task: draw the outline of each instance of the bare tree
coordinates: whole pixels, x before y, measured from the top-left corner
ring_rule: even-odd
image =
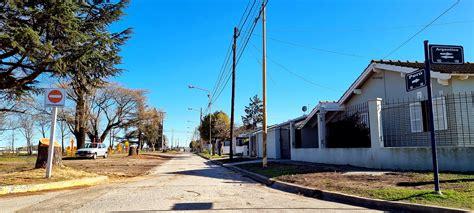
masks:
[[[107,87],[96,90],[95,94],[92,96],[90,108],[89,130],[88,135],[91,140],[99,140],[103,142],[109,133],[114,128],[128,126],[132,125],[140,120],[139,115],[141,110],[143,110],[144,104],[146,99],[144,90],[137,90],[125,88],[115,84],[107,84]]]
[[[58,116],[58,126],[61,139],[62,148],[62,152],[64,152],[65,146],[65,138],[69,136],[70,131],[69,126],[67,123],[67,114],[65,113],[69,112],[65,109],[63,108],[59,111]]]
[[[34,123],[32,122],[33,116],[30,114],[25,113],[19,115],[19,123],[18,121],[19,126],[19,130],[23,136],[24,136],[27,143],[27,149],[28,155],[31,155],[32,153],[32,148],[34,133]]]

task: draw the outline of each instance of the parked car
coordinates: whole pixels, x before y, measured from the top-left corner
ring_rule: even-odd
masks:
[[[108,151],[106,145],[101,143],[86,143],[84,148],[78,149],[76,152],[76,157],[86,157],[95,159],[100,156],[104,157],[102,158],[107,158],[108,154]]]

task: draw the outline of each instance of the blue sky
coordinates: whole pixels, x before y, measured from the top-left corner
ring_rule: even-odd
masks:
[[[270,0],[267,9],[268,118],[269,124],[281,122],[302,114],[301,107],[308,104],[311,110],[320,100],[337,100],[368,64],[371,59],[381,59],[408,38],[440,14],[456,1],[400,0],[383,1],[369,0],[356,1],[344,0],[326,0],[322,1],[302,0],[287,1],[281,0]],[[182,145],[187,144],[191,135],[184,131],[189,131],[197,125],[186,121],[199,122],[199,116],[197,112],[187,110],[188,107],[206,107],[207,98],[204,92],[186,88],[190,84],[209,89],[213,89],[231,38],[234,26],[236,26],[248,2],[244,0],[221,1],[217,0],[190,0],[174,1],[136,0],[131,2],[122,21],[112,26],[113,31],[131,26],[134,30],[133,37],[122,50],[123,67],[128,71],[115,80],[126,86],[148,90],[149,105],[163,109],[167,112],[165,127],[167,131],[175,130],[175,141],[179,140]],[[428,39],[432,43],[464,45],[466,61],[473,61],[474,39],[474,1],[463,0],[434,24],[386,59],[399,60],[423,60],[423,40]],[[240,117],[244,112],[244,106],[248,104],[250,97],[257,94],[261,97],[261,53],[249,44],[237,68],[236,95],[236,124],[242,124]],[[230,113],[230,82],[212,108]],[[259,23],[250,42],[261,49],[261,24]],[[291,74],[273,61],[285,66],[289,70],[302,76],[318,85],[310,84]],[[293,46],[280,41],[295,43],[304,47]],[[337,54],[321,51],[321,49],[343,53]],[[171,132],[166,132],[170,139]]]
[[[306,104],[311,110],[321,100],[337,100],[368,64],[371,59],[381,59],[449,7],[455,0],[292,0],[270,0],[267,7],[267,70],[268,124],[274,124],[302,115],[301,107]],[[114,80],[127,87],[148,90],[149,105],[166,111],[165,132],[171,140],[171,129],[175,130],[174,139],[182,145],[188,145],[191,134],[185,132],[191,131],[199,121],[199,113],[186,109],[206,107],[207,99],[205,92],[186,88],[190,84],[209,89],[214,87],[233,32],[249,0],[133,0],[122,20],[110,27],[114,32],[131,26],[134,31],[131,39],[122,49],[124,74]],[[461,0],[459,4],[427,29],[386,59],[423,61],[423,40],[428,39],[431,43],[460,45],[464,46],[466,61],[474,62],[474,0]],[[252,44],[261,49],[261,23],[259,22],[237,68],[236,95],[236,124],[241,124],[241,116],[251,96],[258,94],[261,98],[261,53]],[[230,114],[230,82],[212,108]],[[304,81],[288,72],[296,73],[314,84]],[[17,141],[23,138],[18,134]],[[286,70],[274,62],[283,65]]]

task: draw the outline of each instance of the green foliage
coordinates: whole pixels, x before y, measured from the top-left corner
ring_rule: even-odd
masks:
[[[245,111],[246,115],[242,117],[243,124],[245,128],[245,129],[250,130],[256,129],[258,125],[262,123],[263,121],[263,104],[261,100],[259,99],[257,95],[253,96],[255,97],[250,98],[250,102],[248,106],[245,107]]]
[[[212,138],[215,139],[219,139],[223,140],[229,138],[230,136],[230,120],[228,116],[228,115],[221,111],[215,111],[211,116],[212,122],[211,121],[212,134]],[[203,119],[202,124],[199,128],[200,135],[203,140],[209,141],[209,117],[210,115],[206,115]]]
[[[345,116],[341,119],[337,121],[328,123],[327,126],[328,131],[327,142],[327,148],[347,148],[366,147],[370,147],[370,132],[367,126],[360,121],[360,116],[356,113],[352,115]]]

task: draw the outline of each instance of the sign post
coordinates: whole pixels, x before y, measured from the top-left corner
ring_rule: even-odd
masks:
[[[435,191],[436,193],[441,194],[439,183],[439,172],[438,168],[437,155],[434,125],[432,103],[431,76],[430,69],[431,63],[435,64],[452,65],[460,65],[464,63],[463,50],[463,46],[443,45],[429,45],[428,40],[425,40],[424,43],[426,79],[428,102],[428,107],[429,125],[431,142],[432,152],[432,157],[434,177]]]
[[[425,40],[424,42],[425,62],[426,78],[428,105],[427,110],[428,108],[429,124],[431,142],[432,154],[432,159],[434,176],[435,192],[439,194],[441,194],[440,188],[439,185],[439,174],[437,158],[437,154],[435,137],[433,109],[432,108],[432,94],[431,81],[430,54],[428,40]]]
[[[54,154],[55,136],[56,125],[57,113],[57,108],[59,107],[63,107],[65,103],[66,94],[64,90],[62,89],[46,89],[45,92],[45,107],[52,107],[51,128],[49,144],[48,151],[48,155],[46,169],[46,178],[51,178],[52,172],[52,166]]]

